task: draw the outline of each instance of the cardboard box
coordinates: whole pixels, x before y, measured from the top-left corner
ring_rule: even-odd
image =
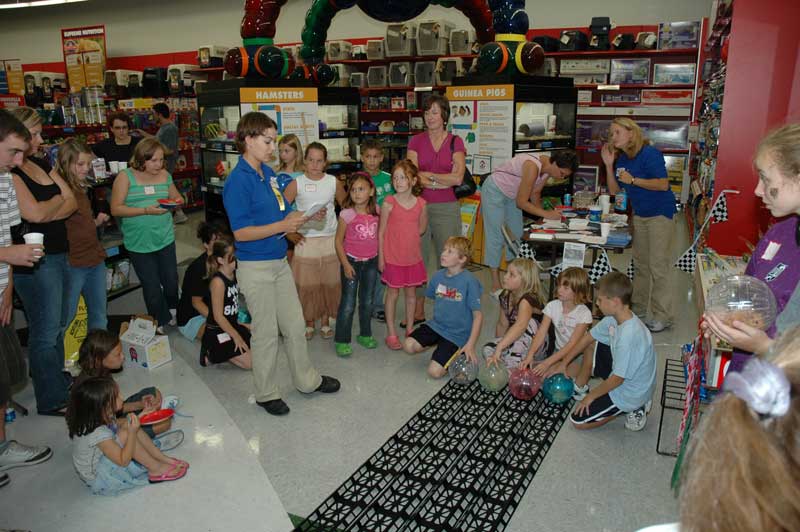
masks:
[[[154,369],[171,361],[172,357],[168,337],[156,334],[156,325],[152,320],[136,317],[130,323],[127,329],[120,336],[122,347],[123,355],[132,362],[149,369]]]

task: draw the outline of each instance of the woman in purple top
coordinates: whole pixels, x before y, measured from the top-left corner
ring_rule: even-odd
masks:
[[[426,131],[411,138],[408,145],[407,158],[419,168],[419,177],[424,189],[422,196],[427,203],[429,221],[428,228],[422,236],[422,252],[429,274],[439,269],[439,257],[444,249],[444,244],[450,236],[461,236],[461,222],[460,205],[455,195],[453,187],[461,184],[464,176],[466,151],[462,139],[447,132],[446,128],[450,112],[449,101],[443,96],[435,94],[428,99],[424,106],[424,116]],[[425,320],[424,311],[424,297],[418,297],[415,313],[415,326]]]
[[[784,218],[772,226],[757,244],[745,273],[765,281],[776,296],[778,316],[773,326],[766,332],[735,320],[730,327],[712,315],[705,314],[705,321],[709,330],[739,350],[761,354],[765,354],[771,348],[774,338],[800,322],[800,132],[800,124],[789,124],[772,132],[760,142],[756,152],[755,165],[760,178],[754,191],[775,218]]]

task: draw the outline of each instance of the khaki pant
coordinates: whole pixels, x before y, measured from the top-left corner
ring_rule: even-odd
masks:
[[[421,249],[429,279],[440,267],[440,258],[443,251],[445,242],[452,236],[461,236],[461,225],[460,202],[430,203],[426,205],[428,217],[428,226],[425,232],[421,237]],[[424,286],[417,289],[417,296],[424,297],[425,288]]]
[[[278,349],[278,334],[282,334],[294,387],[304,393],[311,393],[321,384],[321,377],[309,359],[303,314],[290,268],[286,259],[266,261],[239,261],[237,275],[239,284],[246,298],[248,309],[252,318],[252,328],[251,347],[256,401],[263,402],[280,398],[280,389],[275,377]]]
[[[671,281],[672,267],[672,244],[676,227],[673,219],[662,216],[646,217],[633,216],[634,231],[633,244],[634,271],[632,300],[634,313],[645,317],[649,306],[653,318],[664,323],[672,321],[672,290],[674,285]]]

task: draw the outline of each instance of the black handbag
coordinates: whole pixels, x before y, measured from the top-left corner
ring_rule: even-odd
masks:
[[[465,168],[462,183],[453,187],[456,198],[459,199],[473,195],[477,190],[477,185],[469,169]],[[455,152],[454,148],[455,142],[455,134],[451,138],[450,148],[453,155]]]

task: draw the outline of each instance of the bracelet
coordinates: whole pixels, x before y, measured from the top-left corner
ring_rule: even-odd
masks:
[[[633,177],[632,178],[631,185],[634,186],[635,186],[635,179],[637,178]]]

